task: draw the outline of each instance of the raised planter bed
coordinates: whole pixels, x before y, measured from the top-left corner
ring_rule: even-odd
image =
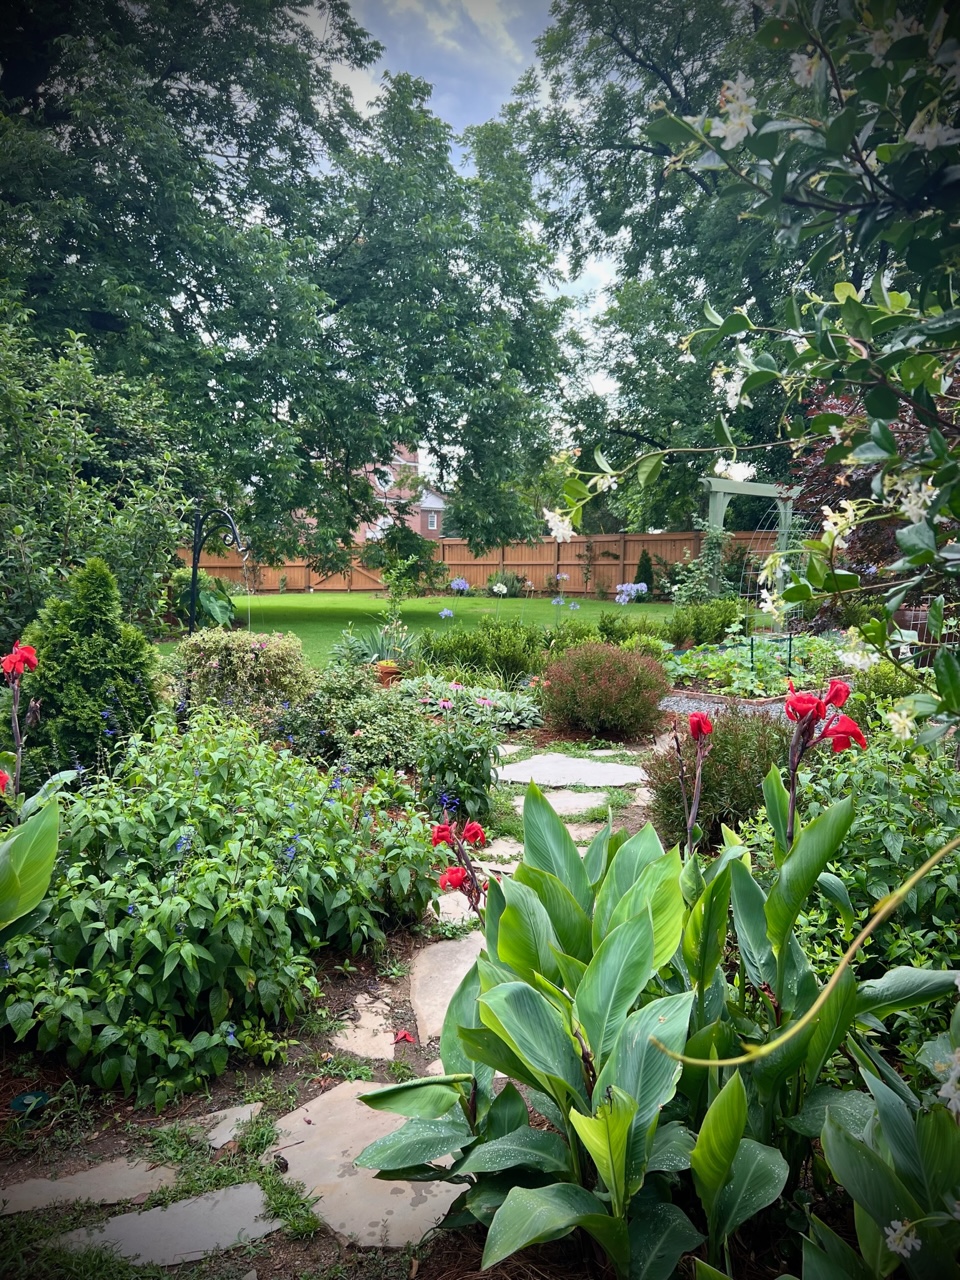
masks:
[[[763,698],[750,698],[735,694],[721,694],[701,691],[692,687],[675,687],[670,690],[669,697],[693,698],[720,706],[743,705],[760,708],[770,706],[781,705],[785,702],[786,694]]]

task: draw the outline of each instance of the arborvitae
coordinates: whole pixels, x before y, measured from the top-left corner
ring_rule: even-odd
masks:
[[[652,593],[654,584],[654,573],[651,558],[648,550],[645,547],[641,552],[634,580],[635,583],[645,583],[648,588],[648,594]]]

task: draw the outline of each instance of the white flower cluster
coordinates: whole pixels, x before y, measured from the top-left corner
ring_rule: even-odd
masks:
[[[555,511],[544,509],[543,516],[547,523],[552,537],[558,542],[568,542],[573,538],[574,530],[570,517],[557,510]]]
[[[760,611],[770,616],[777,622],[781,621],[787,604],[777,592],[763,588],[760,592],[760,602],[758,606]]]
[[[889,1226],[884,1228],[885,1242],[888,1249],[893,1253],[905,1258],[909,1257],[912,1251],[921,1249],[921,1242],[910,1222],[895,1220]]]
[[[810,56],[801,52],[796,52],[791,55],[791,73],[795,83],[803,89],[813,84],[820,61],[819,55]]]
[[[756,468],[754,464],[747,462],[737,462],[730,459],[721,458],[715,463],[714,472],[716,476],[739,482],[745,482],[754,478],[756,474]]]
[[[954,1051],[949,1073],[947,1078],[939,1090],[937,1096],[945,1102],[948,1108],[955,1117],[960,1117],[960,1049]]]
[[[909,709],[902,706],[896,706],[884,714],[892,737],[897,740],[905,742],[911,741],[916,731],[916,721]]]
[[[599,474],[590,482],[598,494],[609,491],[616,491],[618,487],[618,482],[615,476],[607,474]]]
[[[507,595],[508,589],[506,585],[501,582],[497,582],[491,587],[494,594],[501,597]]]
[[[857,523],[857,512],[852,502],[846,499],[840,502],[840,511],[835,511],[826,505],[821,508],[824,518],[822,528],[824,533],[830,536],[831,545],[835,551],[844,551],[847,547],[847,536]]]
[[[880,655],[865,646],[859,633],[855,628],[850,628],[846,633],[848,644],[848,649],[839,651],[837,655],[838,659],[844,666],[854,670],[865,671],[880,661]]]
[[[960,139],[960,129],[948,126],[934,115],[932,109],[928,109],[916,116],[904,136],[906,141],[914,143],[929,152],[942,147],[954,146]]]
[[[917,524],[924,521],[935,500],[938,490],[931,482],[917,475],[896,477],[888,476],[884,478],[884,490],[888,504],[898,508],[902,517],[910,523]]]
[[[724,81],[719,102],[722,115],[710,119],[710,138],[719,140],[723,149],[730,150],[737,146],[748,136],[756,132],[756,126],[753,121],[753,110],[756,106],[756,98],[750,94],[755,82],[740,72],[734,81]]]

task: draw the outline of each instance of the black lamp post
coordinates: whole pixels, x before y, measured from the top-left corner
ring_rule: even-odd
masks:
[[[219,532],[225,547],[236,547],[239,553],[246,557],[251,547],[242,545],[239,532],[231,514],[226,509],[215,509],[202,513],[199,507],[194,515],[193,539],[188,634],[193,634],[195,628],[199,562],[203,547],[212,533]]]

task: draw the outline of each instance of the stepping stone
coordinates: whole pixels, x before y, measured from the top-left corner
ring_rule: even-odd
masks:
[[[499,750],[501,757],[508,757],[524,750],[523,744],[515,744],[507,743],[499,745]]]
[[[422,949],[415,958],[410,977],[410,1001],[416,1017],[419,1039],[422,1044],[441,1035],[444,1019],[448,1006],[460,983],[473,964],[484,945],[484,937],[480,931],[474,931],[460,939],[430,944]]]
[[[523,847],[521,842],[510,838],[502,837],[490,842],[482,851],[480,859],[474,859],[486,866],[500,862],[516,861],[522,853]]]
[[[549,795],[548,799],[551,806],[559,816],[575,816],[583,813],[599,805],[607,805],[607,792],[588,792],[582,793],[565,790],[557,790]],[[516,796],[513,801],[514,808],[522,814],[524,797]]]
[[[263,1106],[262,1101],[226,1109],[201,1117],[200,1121],[204,1126],[213,1125],[206,1136],[207,1142],[212,1149],[216,1150],[235,1138],[241,1126],[253,1119],[259,1114]]]
[[[566,823],[566,827],[575,844],[589,844],[603,828],[604,823]]]
[[[392,1015],[389,1005],[362,992],[356,998],[354,1007],[358,1012],[358,1018],[348,1024],[333,1037],[333,1043],[336,1048],[360,1057],[392,1060],[394,1056],[394,1032],[392,1026]]]
[[[416,1242],[439,1222],[463,1187],[436,1182],[377,1181],[374,1170],[357,1168],[352,1162],[369,1143],[396,1130],[407,1121],[401,1116],[371,1109],[358,1100],[360,1094],[376,1092],[377,1086],[366,1082],[344,1082],[276,1122],[281,1135],[278,1145],[264,1159],[282,1151],[288,1165],[285,1177],[304,1183],[308,1196],[320,1197],[313,1210],[331,1230],[366,1247],[400,1248]],[[436,950],[452,944],[440,943],[426,949]]]
[[[252,1181],[144,1212],[133,1212],[121,1215],[96,1228],[75,1230],[59,1237],[56,1244],[69,1248],[106,1248],[141,1265],[169,1266],[196,1261],[212,1253],[256,1240],[283,1228],[283,1221],[266,1217],[267,1209],[265,1196],[259,1184]]]
[[[450,890],[441,894],[438,905],[438,917],[442,921],[459,924],[473,917],[474,914],[464,894],[459,891]]]
[[[498,781],[525,784],[532,781],[542,787],[567,787],[572,785],[609,787],[643,783],[646,779],[646,773],[639,766],[618,764],[572,757],[557,753],[548,753],[534,756],[522,762],[508,764],[498,769]]]
[[[589,754],[595,758],[608,758],[621,753],[615,749],[596,749],[589,752]]]
[[[59,1202],[89,1201],[100,1204],[113,1204],[147,1194],[155,1190],[173,1185],[176,1179],[176,1170],[164,1165],[153,1166],[145,1161],[120,1158],[105,1162],[60,1179],[32,1179],[0,1189],[0,1214],[5,1215],[45,1208]]]
[[[635,793],[633,804],[642,807],[649,807],[653,802],[654,797],[652,792],[649,788],[643,787],[639,787]]]

